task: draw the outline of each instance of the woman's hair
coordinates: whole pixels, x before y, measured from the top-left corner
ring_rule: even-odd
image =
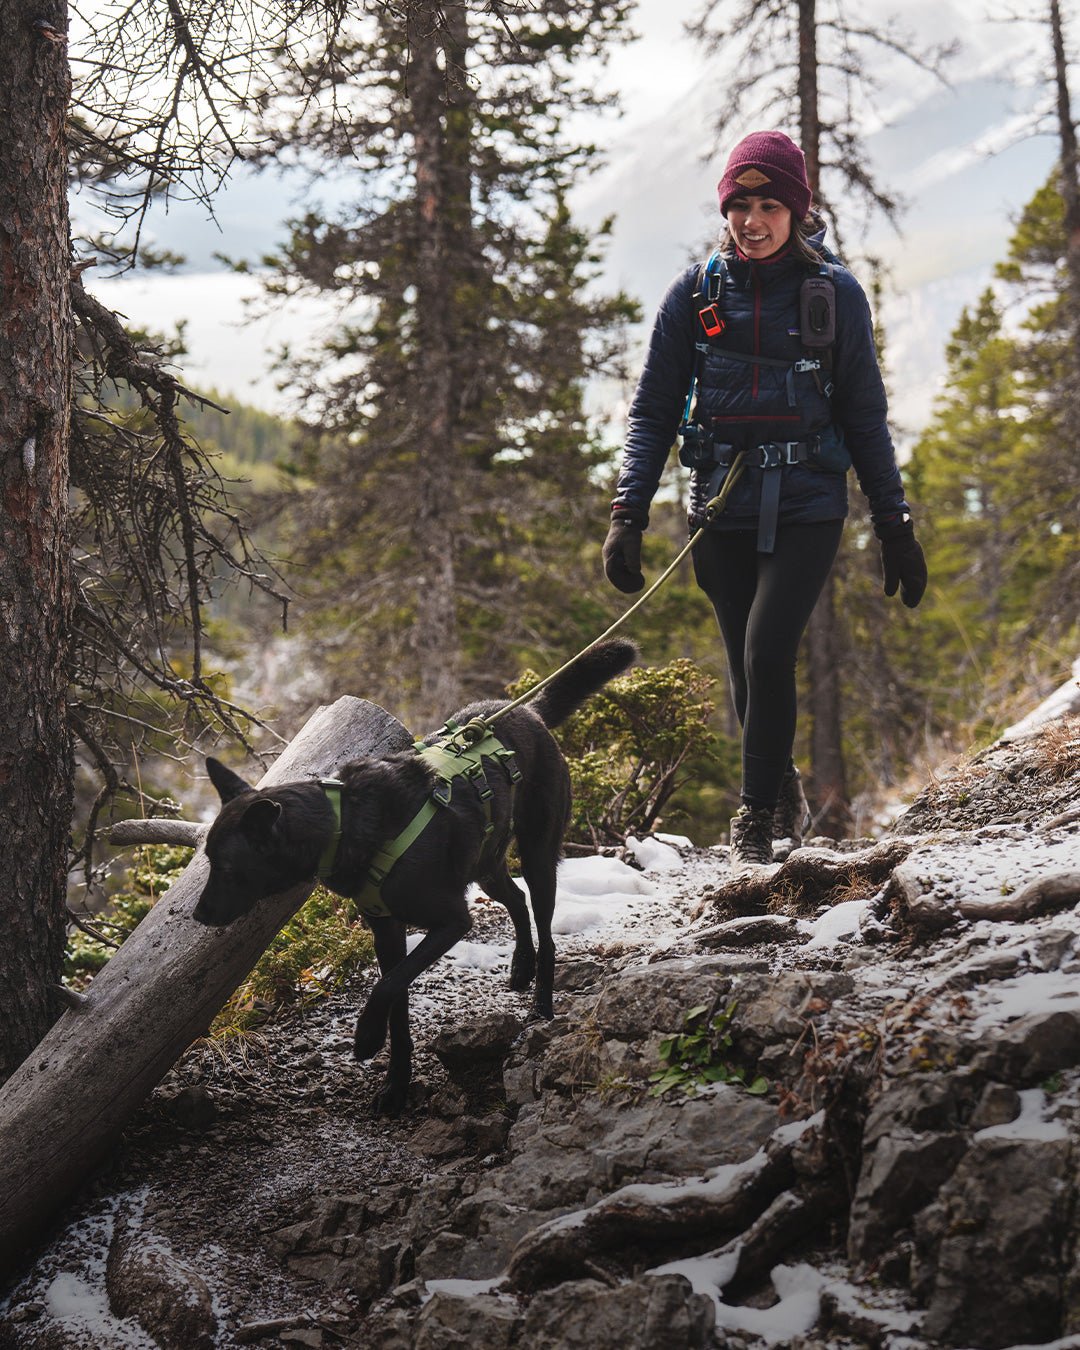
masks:
[[[793,256],[809,265],[816,266],[824,260],[809,240],[823,228],[824,222],[813,206],[803,221],[794,222],[788,242],[789,251]],[[730,229],[726,224],[719,238],[719,251],[724,258],[734,257],[735,246]]]

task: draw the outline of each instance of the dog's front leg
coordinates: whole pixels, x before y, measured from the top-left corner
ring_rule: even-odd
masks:
[[[390,1007],[388,1019],[390,1050],[390,1062],[382,1087],[376,1095],[373,1104],[376,1115],[397,1115],[403,1110],[411,1077],[413,1044],[409,1026],[408,991],[406,990]],[[376,954],[381,975],[389,974],[406,956],[406,925],[391,918],[375,918],[370,920]]]
[[[459,905],[454,905],[450,917],[440,925],[431,929],[420,943],[380,978],[370,993],[367,1004],[358,1019],[354,1040],[354,1054],[359,1061],[369,1059],[379,1052],[386,1040],[388,1022],[394,1005],[406,992],[412,981],[452,947],[472,926],[463,895]],[[405,1013],[407,1028],[407,1001]]]

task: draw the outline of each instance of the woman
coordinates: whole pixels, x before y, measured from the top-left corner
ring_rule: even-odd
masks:
[[[731,823],[731,856],[734,869],[772,862],[774,838],[801,843],[807,812],[799,774],[791,758],[796,726],[795,664],[800,639],[837,553],[847,509],[846,467],[853,464],[881,545],[885,593],[914,608],[925,590],[927,574],[906,501],[886,420],[887,408],[867,300],[856,279],[821,247],[824,226],[812,212],[803,152],[781,132],[756,132],[735,146],[718,187],[727,227],[710,265],[689,267],[672,283],[661,305],[634,400],[604,555],[606,577],[622,592],[641,590],[641,537],[666,458],[678,431],[684,438],[680,458],[692,466],[690,528],[696,530],[740,450],[747,456],[724,509],[693,548],[696,581],[712,602],[726,649],[734,703],[743,730],[741,808]]]

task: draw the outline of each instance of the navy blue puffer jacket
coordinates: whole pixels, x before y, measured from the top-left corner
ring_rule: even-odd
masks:
[[[771,441],[804,442],[833,424],[841,433],[875,522],[909,511],[886,422],[887,402],[875,350],[870,312],[864,292],[852,274],[839,264],[832,269],[836,293],[836,337],[833,349],[833,395],[826,399],[810,372],[796,373],[795,406],[791,406],[788,369],[739,361],[724,355],[724,349],[796,363],[808,355],[799,338],[799,290],[809,271],[805,263],[786,252],[764,260],[747,260],[734,253],[725,262],[728,274],[720,309],[726,327],[705,357],[698,384],[693,420],[720,441],[747,448]],[[703,332],[694,299],[700,269],[696,264],[679,275],[668,289],[657,315],[648,351],[629,414],[629,430],[613,504],[646,516],[682,417],[694,370],[696,341]],[[711,527],[720,529],[751,528],[757,523],[764,474],[780,474],[779,523],[816,522],[845,518],[848,510],[846,474],[800,462],[769,469],[750,464],[739,478],[724,514]],[[693,470],[689,519],[694,528],[702,523],[709,494],[710,471]]]

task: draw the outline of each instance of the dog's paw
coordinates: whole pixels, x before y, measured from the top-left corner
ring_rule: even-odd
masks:
[[[354,1039],[354,1057],[361,1062],[370,1059],[380,1052],[385,1043],[387,1031],[385,1020],[371,1019],[367,1020],[362,1016],[357,1022]]]
[[[373,1112],[375,1116],[391,1117],[400,1115],[405,1108],[408,1089],[408,1084],[398,1084],[387,1079],[373,1100]]]
[[[534,953],[515,951],[511,964],[510,972],[509,987],[511,991],[520,992],[528,989],[534,979],[536,964]]]
[[[543,994],[538,990],[533,997],[532,1014],[535,1018],[550,1021],[554,1019],[553,1004],[553,996],[550,992]]]

